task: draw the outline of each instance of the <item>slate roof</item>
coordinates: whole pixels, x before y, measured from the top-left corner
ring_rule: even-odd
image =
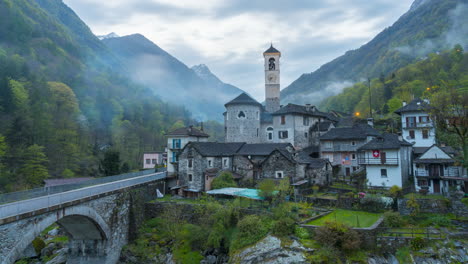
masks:
[[[166,136],[185,136],[204,137],[209,137],[211,136],[198,129],[193,127],[194,126],[188,126],[190,127],[185,127],[177,129],[174,130],[166,134]]]
[[[212,157],[219,156],[231,156],[237,153],[239,150],[245,143],[229,143],[209,142],[190,142],[187,146],[191,146],[195,148],[202,156]]]
[[[333,122],[329,121],[321,121],[323,122],[318,122],[313,125],[311,129],[311,131],[318,131],[323,132],[328,131],[329,128],[332,123],[333,125]]]
[[[257,101],[245,93],[242,93],[234,99],[225,104],[225,106],[239,104],[247,104],[256,105],[262,107],[262,105]]]
[[[408,112],[422,112],[426,111],[425,108],[429,107],[429,105],[421,99],[418,98],[413,100],[410,103],[396,110],[395,113],[401,115],[401,113]]]
[[[271,44],[270,48],[269,48],[263,53],[280,53],[280,51],[279,51],[275,48],[271,45],[273,44]]]
[[[420,155],[424,153],[430,148],[432,147],[432,146],[430,147],[413,147],[413,153],[417,155]],[[439,146],[442,150],[448,154],[453,154],[451,155],[458,153],[453,148],[449,146],[441,147]]]
[[[358,124],[351,127],[343,127],[333,128],[324,135],[320,136],[320,140],[342,140],[361,139],[365,139],[369,136],[378,136],[381,134],[377,130],[367,125],[363,124]]]
[[[312,158],[310,155],[314,152],[318,151],[318,147],[307,147],[309,148],[305,148],[298,152],[296,154],[294,157],[295,161],[302,164],[307,164],[310,166],[308,167],[317,168],[321,168],[329,161],[325,159],[316,158]]]
[[[275,149],[286,149],[287,147],[291,147],[293,146],[289,143],[261,143],[257,144],[246,144],[241,147],[241,148],[237,153],[237,154],[242,155],[263,156],[267,156],[271,154]]]
[[[364,150],[395,149],[400,149],[400,147],[405,146],[412,146],[412,144],[404,140],[400,141],[398,137],[399,136],[395,134],[385,133],[373,139],[369,142],[360,147],[358,150]]]
[[[447,163],[448,164],[456,162],[452,159],[417,159],[413,161],[416,163],[430,164],[432,163],[439,164],[443,164]]]
[[[308,106],[292,104],[287,104],[289,105],[284,106],[280,109],[272,114],[273,115],[296,114],[299,114],[313,116],[317,116],[326,118],[330,118],[332,116],[326,113],[322,112],[321,112],[314,106]]]

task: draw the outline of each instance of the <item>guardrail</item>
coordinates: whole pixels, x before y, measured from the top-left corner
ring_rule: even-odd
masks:
[[[4,219],[10,217],[32,212],[42,209],[44,209],[85,198],[90,197],[138,185],[158,180],[164,179],[166,176],[166,172],[155,173],[153,169],[153,174],[144,175],[103,184],[86,187],[64,192],[16,202],[0,205],[0,219]]]
[[[152,174],[156,172],[160,172],[165,171],[165,168],[160,168],[158,169],[154,169],[111,176],[97,178],[77,183],[57,186],[45,187],[38,188],[22,191],[0,194],[0,205],[3,204],[18,201],[30,199],[53,194],[58,193],[64,192],[85,187],[127,179],[144,175]]]

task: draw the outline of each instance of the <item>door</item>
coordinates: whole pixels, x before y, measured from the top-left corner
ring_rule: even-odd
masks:
[[[350,176],[350,168],[348,167],[345,168],[346,176]]]
[[[433,182],[434,193],[440,193],[440,180],[438,180],[434,179]]]

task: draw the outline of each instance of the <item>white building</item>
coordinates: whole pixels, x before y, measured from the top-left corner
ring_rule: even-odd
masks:
[[[400,139],[397,135],[385,133],[381,136],[379,136],[370,141],[359,148],[358,160],[359,166],[365,166],[368,182],[368,186],[379,187],[390,187],[395,185],[403,188],[409,186],[409,181],[412,170],[411,165],[412,144],[404,140]]]
[[[455,188],[459,188],[465,191],[468,191],[468,177],[462,175],[462,170],[460,167],[454,166],[455,160],[449,153],[439,146],[434,145],[426,150],[422,155],[415,159],[414,164],[414,170],[416,179],[415,184],[416,192],[422,189],[426,189],[430,193],[435,193],[448,194],[450,187]]]
[[[208,141],[209,135],[198,129],[192,126],[180,128],[166,134],[167,138],[167,170],[169,177],[177,172],[178,156],[179,152],[190,142],[204,142]]]
[[[402,107],[394,112],[401,116],[402,128],[402,133],[403,139],[409,141],[407,142],[414,143],[412,147],[429,147],[435,144],[435,128],[433,123],[430,119],[428,113],[424,110],[430,105],[422,99],[416,99],[407,104],[404,102]]]

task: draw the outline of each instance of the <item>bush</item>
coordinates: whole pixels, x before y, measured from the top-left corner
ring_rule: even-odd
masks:
[[[402,188],[398,187],[400,186],[394,185],[389,189],[389,193],[392,198],[400,198],[404,195],[403,194]]]
[[[420,209],[420,205],[417,200],[416,201],[415,195],[411,195],[410,199],[406,201],[406,206],[411,209],[411,211],[410,215],[413,217],[417,216],[417,213],[418,215]]]
[[[309,239],[310,237],[310,235],[307,229],[304,228],[299,226],[295,226],[295,228],[294,232],[295,236],[301,239]]]
[[[273,200],[276,187],[274,181],[270,179],[268,179],[261,181],[259,184],[259,195],[269,201]]]
[[[295,231],[295,223],[293,219],[289,218],[284,218],[274,222],[272,232],[273,230],[273,234],[282,237],[284,237],[294,233]]]
[[[451,221],[447,216],[441,215],[438,215],[430,217],[426,220],[429,225],[433,225],[439,227],[448,227],[452,225]]]
[[[359,234],[348,226],[338,222],[326,222],[325,225],[320,227],[315,230],[315,239],[320,243],[325,246],[329,246],[338,249],[347,251],[351,250],[358,249],[361,243],[361,240]]]
[[[404,221],[400,214],[397,212],[387,211],[389,212],[385,212],[383,216],[384,216],[384,225],[387,227],[400,227],[404,225]]]
[[[364,198],[360,199],[360,204],[362,209],[366,211],[373,212],[381,212],[387,209],[390,209],[393,203],[393,199],[388,197],[383,197],[376,195],[367,194]]]
[[[268,233],[268,229],[263,222],[262,218],[256,215],[250,215],[245,217],[239,221],[237,226],[238,228],[238,232],[234,240],[231,245],[231,250],[239,249],[257,242],[264,237]]]
[[[46,244],[41,238],[37,237],[32,241],[32,244],[36,253],[36,254],[40,254],[42,249],[45,248]]]
[[[426,246],[426,240],[424,238],[420,237],[415,237],[417,238],[412,239],[410,243],[410,246],[412,250],[416,251],[420,250]]]
[[[223,172],[223,173],[214,179],[212,183],[212,189],[219,189],[231,187],[237,187],[237,185],[231,173],[227,172]]]

